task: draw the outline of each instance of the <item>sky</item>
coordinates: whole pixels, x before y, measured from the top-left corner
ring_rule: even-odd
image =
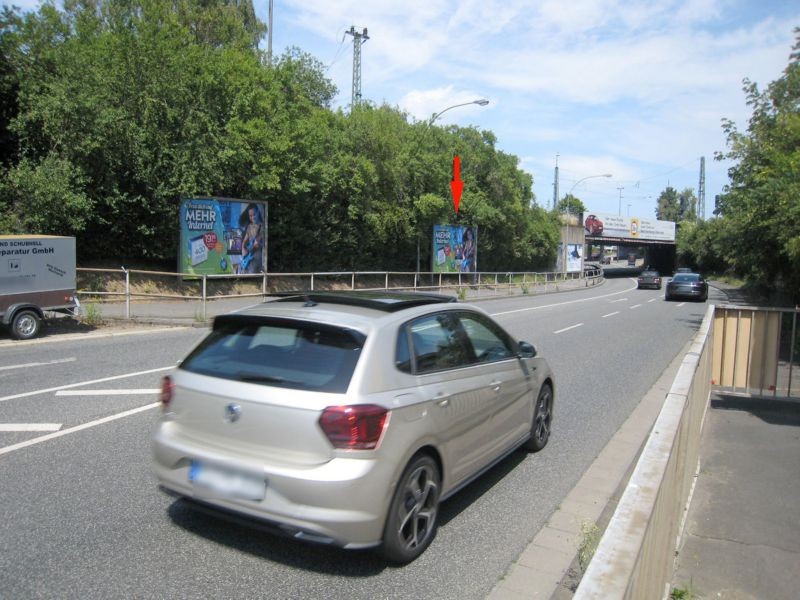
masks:
[[[727,150],[721,119],[730,119],[745,131],[750,114],[741,85],[745,77],[764,88],[783,74],[794,42],[794,28],[800,26],[800,2],[771,0],[273,0],[273,54],[277,56],[293,45],[320,59],[339,91],[333,107],[348,110],[352,100],[353,36],[346,33],[352,27],[370,37],[361,46],[361,99],[406,110],[410,120],[425,120],[453,105],[486,98],[490,104],[455,107],[436,119],[436,125],[455,124],[494,132],[499,150],[518,157],[520,168],[533,176],[536,203],[549,209],[553,202],[556,161],[559,167],[559,198],[572,191],[590,211],[654,218],[657,197],[666,187],[699,189],[701,157],[705,157],[706,217],[712,216],[715,196],[723,191],[731,163],[713,160],[715,153]],[[268,21],[268,0],[253,0],[258,16]],[[14,0],[13,4],[33,9],[37,0]]]
[[[723,192],[730,163],[714,161],[714,153],[727,150],[721,119],[731,119],[744,131],[750,114],[741,85],[746,77],[763,88],[783,74],[794,42],[793,28],[800,26],[800,2],[761,0],[273,0],[273,55],[279,55],[289,46],[297,46],[321,60],[339,91],[335,105],[347,110],[352,100],[353,36],[346,33],[352,26],[370,36],[361,47],[361,99],[401,108],[413,119],[424,120],[452,105],[488,98],[489,105],[452,108],[435,121],[437,125],[472,126],[495,133],[498,149],[518,157],[521,169],[533,175],[536,203],[552,207],[556,160],[559,167],[559,198],[571,190],[591,211],[654,218],[657,197],[666,187],[699,189],[701,157],[705,157],[706,216],[711,217],[715,195]],[[268,0],[255,0],[257,14],[267,21]]]

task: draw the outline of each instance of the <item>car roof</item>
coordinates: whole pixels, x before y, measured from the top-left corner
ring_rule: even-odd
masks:
[[[357,291],[331,292],[293,292],[274,294],[278,297],[274,302],[303,302],[305,307],[315,306],[321,303],[356,306],[389,312],[394,312],[417,306],[432,304],[452,303],[457,301],[455,297],[439,294],[411,292],[400,292],[383,290],[365,292]]]
[[[262,317],[278,318],[316,322],[348,328],[367,333],[374,328],[392,321],[403,320],[432,312],[438,309],[463,309],[469,305],[459,304],[455,297],[435,294],[425,294],[409,292],[381,292],[310,292],[283,294],[246,309],[218,317],[215,322],[235,321],[242,317],[247,319]],[[469,306],[471,310],[477,309]]]

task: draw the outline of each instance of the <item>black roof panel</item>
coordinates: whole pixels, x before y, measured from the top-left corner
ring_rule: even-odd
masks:
[[[305,302],[308,307],[319,304],[334,304],[355,306],[390,312],[395,312],[417,306],[432,304],[457,302],[456,297],[440,294],[409,292],[379,291],[345,291],[341,292],[285,292],[273,295],[278,297],[274,302]]]

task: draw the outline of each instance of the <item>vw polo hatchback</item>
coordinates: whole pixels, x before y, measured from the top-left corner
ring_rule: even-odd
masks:
[[[154,469],[163,491],[220,511],[257,519],[277,532],[299,539],[356,549],[376,547],[392,562],[409,563],[425,550],[435,536],[439,504],[521,445],[534,452],[548,444],[553,414],[554,378],[544,358],[528,343],[516,341],[482,310],[440,295],[347,293],[289,296],[216,319],[211,333],[162,381],[162,415],[153,438]]]

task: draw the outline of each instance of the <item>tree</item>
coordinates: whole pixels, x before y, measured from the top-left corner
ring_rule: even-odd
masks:
[[[678,222],[685,221],[692,221],[696,219],[697,201],[692,188],[686,188],[680,193],[669,185],[659,196],[657,201],[656,214],[657,219],[661,220]]]
[[[566,213],[579,215],[587,210],[585,206],[580,199],[570,194],[568,194],[557,203],[555,212],[560,213]]]
[[[728,171],[730,182],[719,199],[715,213],[723,218],[728,236],[737,242],[726,249],[725,257],[729,265],[751,282],[775,289],[783,289],[794,302],[800,300],[800,179],[800,27],[795,32],[795,42],[789,63],[782,76],[761,92],[755,83],[745,79],[743,88],[749,105],[753,111],[745,132],[740,132],[731,120],[723,120],[723,129],[727,138],[728,152],[715,155],[718,160],[727,159],[736,163]]]

